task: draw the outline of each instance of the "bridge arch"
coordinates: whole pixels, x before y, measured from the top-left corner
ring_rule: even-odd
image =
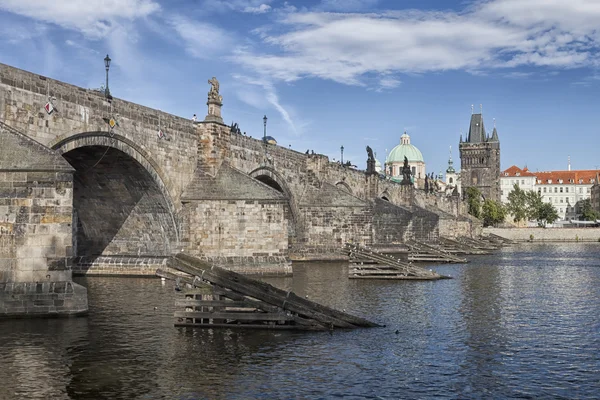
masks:
[[[386,188],[379,196],[380,199],[390,202],[390,198],[392,198]]]
[[[111,135],[106,132],[87,132],[56,139],[51,145],[76,169],[73,182],[74,236],[75,256],[91,258],[116,256],[125,257],[168,257],[179,243],[179,225],[175,206],[169,189],[173,187],[157,164],[146,151],[127,138],[117,134]]]
[[[335,185],[338,189],[342,190],[349,194],[353,194],[351,187],[344,181],[338,181]]]
[[[299,209],[293,192],[289,187],[283,177],[274,168],[267,166],[261,166],[248,173],[252,178],[256,179],[278,191],[286,197],[288,201],[290,217],[288,218],[289,236],[293,243],[294,239],[299,240],[302,233],[303,232]]]

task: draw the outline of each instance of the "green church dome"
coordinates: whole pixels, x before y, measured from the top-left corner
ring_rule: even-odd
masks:
[[[410,137],[405,131],[401,138],[401,143],[393,148],[386,158],[386,163],[403,163],[405,156],[409,162],[424,162],[424,160],[421,151],[416,147],[410,143]]]

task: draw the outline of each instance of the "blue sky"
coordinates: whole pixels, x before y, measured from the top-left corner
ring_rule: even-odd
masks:
[[[600,75],[600,0],[499,0],[477,1],[421,0],[63,0],[0,0],[0,62],[88,88],[100,88],[105,78],[103,59],[108,52],[113,61],[110,72],[110,90],[115,96],[186,117],[206,115],[207,79],[217,76],[224,100],[223,115],[226,122],[238,122],[242,130],[255,137],[262,136],[262,116],[268,115],[268,132],[281,144],[303,152],[309,148],[338,160],[342,144],[345,159],[365,168],[365,145],[371,145],[380,160],[398,143],[405,128],[424,156],[428,172],[446,170],[449,145],[458,166],[458,137],[468,129],[472,104],[477,113],[482,103],[486,128],[491,131],[495,117],[501,143],[502,168],[527,165],[530,170],[566,169],[569,155],[573,169],[591,169],[600,165],[599,103]]]

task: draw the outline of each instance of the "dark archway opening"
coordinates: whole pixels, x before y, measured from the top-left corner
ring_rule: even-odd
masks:
[[[281,193],[285,194],[285,193],[283,189],[275,180],[270,177],[265,175],[261,175],[254,178],[265,184],[280,192]]]
[[[62,155],[76,170],[74,176],[73,193],[74,255],[78,257],[118,256],[145,257],[163,257],[171,254],[171,244],[176,242],[176,233],[173,216],[166,200],[158,185],[147,170],[130,156],[117,149],[101,146],[87,146],[66,152]]]
[[[389,202],[389,201],[388,197],[384,196],[382,196],[381,199],[386,201]]]

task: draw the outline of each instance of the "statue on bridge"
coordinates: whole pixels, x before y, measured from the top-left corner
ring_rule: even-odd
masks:
[[[208,98],[209,102],[212,100],[217,102],[222,103],[222,97],[219,93],[219,83],[215,76],[211,78],[213,79],[208,80],[208,82],[211,86],[211,87],[208,93]]]
[[[407,157],[405,155],[404,159],[404,163],[402,169],[402,174],[403,178],[401,184],[404,185],[410,185],[412,184],[411,177],[411,171],[410,166],[409,166]]]
[[[208,113],[206,117],[205,116],[205,121],[210,121],[214,122],[223,123],[223,120],[221,114],[222,101],[223,99],[219,92],[219,81],[215,78],[217,77],[213,77],[207,81],[211,86],[211,87],[208,93],[208,99],[207,103],[208,109]]]
[[[374,174],[376,173],[375,166],[375,159],[373,154],[373,150],[369,147],[371,146],[366,146],[366,150],[368,155],[367,164],[367,169],[366,173],[369,174]]]

